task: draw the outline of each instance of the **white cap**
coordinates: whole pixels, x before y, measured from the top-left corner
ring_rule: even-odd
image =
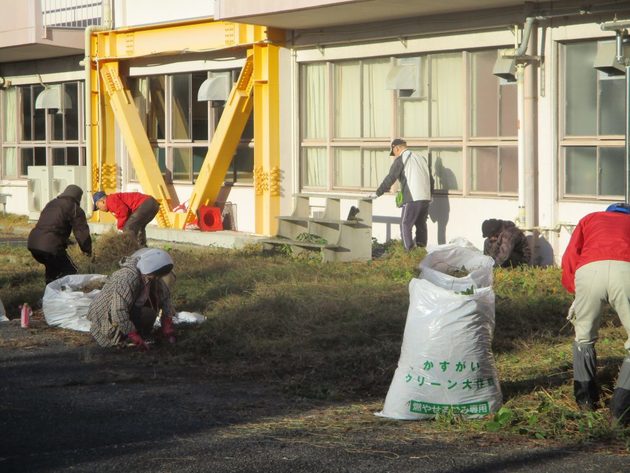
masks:
[[[164,250],[153,248],[139,250],[132,255],[140,258],[136,265],[140,272],[145,275],[153,273],[169,265],[173,266],[173,261],[170,255]]]

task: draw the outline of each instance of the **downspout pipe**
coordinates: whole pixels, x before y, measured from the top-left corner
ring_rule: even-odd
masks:
[[[83,62],[85,79],[84,86],[84,113],[86,153],[86,165],[87,183],[85,191],[87,198],[86,216],[90,219],[93,213],[92,198],[94,191],[92,183],[92,170],[93,166],[92,153],[95,145],[92,141],[92,127],[102,125],[92,123],[91,70],[90,54],[91,50],[91,37],[94,32],[101,31],[106,31],[112,29],[113,21],[111,0],[104,0],[102,3],[102,25],[91,25],[87,27],[84,32],[84,57]],[[99,153],[101,152],[99,143],[96,144]]]
[[[517,220],[520,225],[528,228],[532,227],[533,207],[532,200],[534,187],[532,184],[531,167],[535,150],[532,144],[532,135],[535,131],[531,122],[533,111],[531,106],[531,88],[532,77],[531,73],[527,74],[527,82],[525,72],[526,62],[518,60],[524,57],[529,45],[531,33],[534,26],[535,17],[527,17],[524,26],[521,42],[514,54],[514,58],[517,62],[517,104],[518,126],[517,136],[518,146],[518,215]],[[526,102],[526,92],[527,94],[527,105]],[[534,95],[536,89],[534,86]],[[530,166],[528,171],[528,162]]]
[[[626,28],[630,26],[630,20],[616,21],[605,22],[601,24],[601,29],[605,31],[616,31],[616,59],[618,63],[625,66],[625,144],[624,148],[626,173],[625,178],[625,202],[630,204],[630,145],[629,141],[630,133],[630,119],[629,115],[630,111],[630,58],[625,58],[623,43],[628,38]]]

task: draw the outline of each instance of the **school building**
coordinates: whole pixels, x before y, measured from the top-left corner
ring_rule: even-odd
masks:
[[[0,0],[3,14],[0,18],[0,193],[8,211],[36,218],[40,209],[72,182],[85,190],[85,208],[93,222],[109,222],[110,216],[92,213],[91,193],[140,190],[161,200],[156,225],[186,232],[200,207],[219,205],[239,232],[270,236],[278,232],[278,217],[295,212],[296,196],[308,197],[309,212],[317,216],[332,197],[339,203],[341,214],[374,191],[390,168],[389,143],[395,137],[404,137],[411,149],[430,156],[436,188],[430,210],[429,244],[444,243],[461,236],[482,249],[481,222],[488,217],[512,220],[533,236],[536,263],[558,262],[577,221],[588,213],[627,199],[630,186],[627,143],[630,4],[626,1],[418,0],[162,0]],[[399,237],[399,216],[392,193],[370,202],[372,236],[381,241]]]

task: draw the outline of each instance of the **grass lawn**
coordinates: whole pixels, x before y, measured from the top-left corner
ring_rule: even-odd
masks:
[[[277,384],[289,394],[343,406],[312,422],[328,432],[362,428],[353,421],[355,413],[380,410],[398,360],[409,302],[408,283],[418,272],[418,265],[425,254],[422,248],[406,254],[396,242],[381,249],[383,256],[368,262],[323,264],[316,258],[264,254],[257,245],[239,251],[174,245],[166,246],[174,258],[177,278],[173,296],[176,309],[199,312],[207,317],[205,324],[182,331],[175,349],[165,349],[164,355],[182,363],[204,363],[213,375]],[[576,444],[587,442],[618,451],[630,451],[630,430],[611,426],[607,408],[591,413],[578,412],[572,398],[572,328],[565,319],[572,298],[560,285],[560,268],[529,268],[512,270],[495,269],[496,323],[493,347],[505,404],[498,414],[481,420],[466,420],[454,415],[441,415],[435,422],[391,423],[391,435],[400,435],[401,424],[409,436],[436,430],[446,435],[479,434],[486,432]],[[34,261],[25,247],[0,245],[0,296],[10,314],[17,315],[17,306],[25,301],[38,308],[43,292],[43,267]],[[608,402],[624,352],[623,345],[626,335],[613,312],[606,308],[597,349],[604,404]],[[112,273],[126,249],[116,243],[117,235],[103,235],[95,242],[95,261],[87,260],[74,247],[71,252],[82,273]],[[302,420],[286,418],[284,428],[297,428]],[[262,424],[255,427],[264,431],[269,427]]]

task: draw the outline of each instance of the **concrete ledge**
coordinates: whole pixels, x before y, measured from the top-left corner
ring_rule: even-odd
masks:
[[[162,228],[152,225],[146,226],[147,239],[169,242],[191,244],[203,246],[210,246],[239,249],[249,244],[254,244],[260,242],[266,237],[258,235],[241,232],[231,231],[204,232],[196,230],[183,230]],[[111,224],[97,223],[89,222],[90,231],[94,234],[103,234],[115,230],[115,225]]]

